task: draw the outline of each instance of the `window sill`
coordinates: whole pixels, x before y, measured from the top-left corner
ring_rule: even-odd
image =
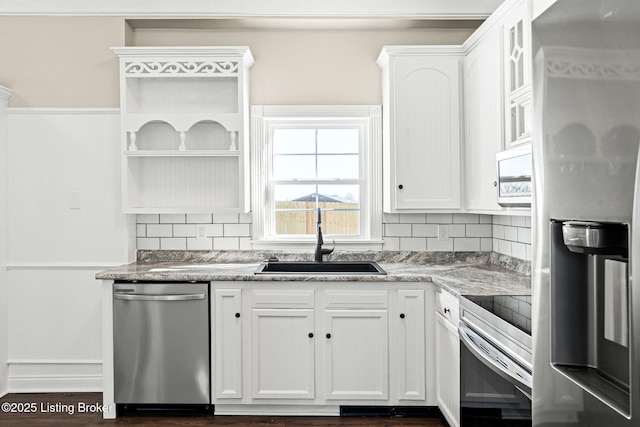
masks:
[[[292,240],[252,240],[251,245],[254,250],[295,250],[314,251],[317,242],[308,240],[304,241],[290,239]],[[365,241],[353,240],[343,240],[335,242],[336,250],[351,251],[371,251],[369,250],[381,251],[383,247],[383,241],[375,241],[369,240]],[[325,238],[323,247],[328,248],[333,248],[333,240]]]

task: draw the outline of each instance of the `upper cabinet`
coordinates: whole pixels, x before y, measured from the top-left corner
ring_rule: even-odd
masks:
[[[112,49],[120,59],[120,83],[123,207],[124,213],[176,213],[243,212],[249,210],[249,89],[249,70],[254,62],[248,47],[126,47]]]
[[[501,78],[502,60],[500,45],[502,41],[500,28],[495,27],[474,43],[467,52],[463,63],[464,89],[465,158],[466,208],[475,211],[502,211],[497,202],[497,179],[496,156],[503,148],[503,121],[502,82]]]
[[[378,59],[378,65],[383,69],[383,152],[384,212],[417,212],[434,209],[459,209],[461,205],[460,131],[461,107],[460,69],[462,50],[455,46],[385,46]]]
[[[505,125],[505,140],[507,149],[519,145],[531,142],[532,98],[531,80],[532,76],[531,53],[531,24],[530,11],[531,5],[528,0],[512,1],[513,8],[503,19],[504,61]]]

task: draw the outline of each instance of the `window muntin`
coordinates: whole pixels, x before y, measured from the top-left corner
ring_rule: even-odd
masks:
[[[298,238],[316,235],[316,211],[319,206],[323,212],[323,235],[337,237],[361,237],[363,233],[362,226],[362,193],[367,188],[364,177],[364,164],[362,156],[365,127],[358,123],[329,123],[324,120],[311,120],[304,124],[274,124],[269,145],[271,149],[269,175],[269,191],[273,195],[266,207],[272,213],[267,229],[271,237],[282,238]]]

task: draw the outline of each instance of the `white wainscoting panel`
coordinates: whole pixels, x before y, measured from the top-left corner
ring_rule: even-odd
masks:
[[[8,392],[102,391],[102,323],[101,282],[95,279],[96,272],[128,261],[128,217],[121,210],[119,114],[118,109],[55,109],[9,108],[7,112],[8,144],[8,252],[7,256]]]
[[[9,269],[8,273],[9,285],[8,295],[9,341],[9,392],[73,391],[102,390],[102,338],[101,281],[95,280],[97,270],[85,269]]]

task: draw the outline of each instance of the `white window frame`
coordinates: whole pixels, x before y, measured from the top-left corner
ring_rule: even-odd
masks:
[[[382,132],[381,105],[366,105],[364,106],[251,106],[251,115],[252,235],[252,245],[254,249],[296,249],[309,248],[316,244],[316,236],[276,236],[269,224],[273,223],[270,184],[270,178],[272,150],[270,146],[274,129],[279,128],[290,128],[302,124],[316,125],[320,128],[339,127],[346,124],[360,130],[360,157],[361,175],[360,224],[361,232],[360,236],[335,236],[335,243],[338,248],[348,250],[382,250]],[[334,237],[325,237],[325,244],[330,244]]]

